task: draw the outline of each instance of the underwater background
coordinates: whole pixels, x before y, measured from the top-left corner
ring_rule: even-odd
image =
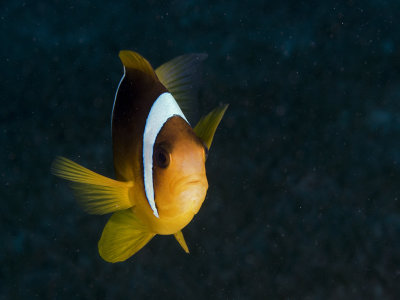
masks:
[[[123,1],[9,1],[0,2],[0,123],[0,200],[0,299],[260,299],[398,299],[400,292],[400,1],[395,1]],[[49,174],[51,162],[58,155],[62,155],[104,175],[113,177],[110,118],[115,91],[123,71],[117,52],[122,49],[134,50],[146,57],[155,67],[181,54],[196,52],[209,53],[204,65],[197,119],[222,102],[230,106],[217,131],[207,164],[209,191],[203,206],[193,220],[183,231],[191,253],[186,255],[172,236],[158,236],[126,262],[114,264],[105,263],[98,255],[97,242],[109,216],[88,216],[77,205],[67,183]]]

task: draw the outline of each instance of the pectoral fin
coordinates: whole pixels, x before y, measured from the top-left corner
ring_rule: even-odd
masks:
[[[57,157],[52,165],[52,173],[57,176],[72,182],[71,186],[79,203],[85,211],[91,214],[97,214],[101,215],[129,208],[134,205],[133,201],[129,196],[129,190],[133,187],[133,182],[123,182],[114,180],[98,174],[64,157]]]
[[[223,105],[225,106],[218,107],[205,116],[201,118],[193,130],[196,134],[206,145],[209,151],[215,132],[223,116],[229,105]]]
[[[174,234],[174,235],[176,239],[186,253],[189,253],[189,250],[184,238],[184,237],[181,231],[178,232]]]
[[[105,261],[113,263],[123,261],[127,259],[133,255],[148,243],[155,235],[154,233],[150,233],[147,229],[137,218],[131,209],[117,212],[113,214],[107,223],[104,229],[98,244],[99,254]]]

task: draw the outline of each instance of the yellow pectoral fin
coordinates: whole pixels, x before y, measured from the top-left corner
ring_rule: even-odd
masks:
[[[98,174],[64,157],[57,157],[52,165],[52,173],[57,176],[72,182],[71,186],[76,196],[79,203],[85,211],[91,214],[97,214],[101,215],[129,208],[134,205],[133,200],[129,198],[129,190],[133,187],[133,182],[122,182],[111,179]]]
[[[189,253],[189,250],[184,238],[184,237],[181,231],[178,232],[174,234],[174,235],[176,239],[186,253]]]
[[[216,108],[204,117],[202,117],[193,130],[199,138],[203,140],[209,150],[210,149],[215,132],[223,116],[229,105],[224,105]]]
[[[98,244],[99,254],[105,261],[113,263],[123,261],[127,259],[133,255],[148,243],[156,234],[149,232],[145,226],[139,221],[131,209],[117,212],[112,215],[104,229]]]

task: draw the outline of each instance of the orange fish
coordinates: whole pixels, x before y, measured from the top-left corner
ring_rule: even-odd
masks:
[[[180,107],[193,98],[191,91],[196,82],[195,72],[199,63],[206,58],[206,54],[191,54],[178,57],[166,63],[154,70],[148,61],[137,53],[130,51],[122,51],[118,54],[124,66],[124,74],[120,82],[115,96],[112,114],[112,135],[114,166],[117,180],[105,177],[87,169],[68,159],[61,157],[56,158],[52,166],[53,174],[72,182],[71,186],[80,204],[87,213],[99,215],[113,213],[105,227],[98,244],[100,256],[108,262],[117,262],[126,260],[148,243],[156,234],[165,235],[173,234],[184,250],[189,251],[181,231],[192,219],[199,210],[205,198],[208,186],[205,163],[216,129],[229,105],[216,108],[198,122],[193,130]]]

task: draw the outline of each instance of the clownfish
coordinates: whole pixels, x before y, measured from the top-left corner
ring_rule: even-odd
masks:
[[[181,108],[194,97],[193,92],[197,77],[195,75],[199,63],[208,57],[204,54],[192,54],[179,56],[154,70],[148,61],[136,52],[124,50],[118,53],[123,65],[124,73],[119,83],[114,100],[111,123],[113,158],[116,179],[107,178],[88,169],[64,157],[57,157],[52,164],[52,174],[70,181],[78,202],[87,213],[100,215],[113,213],[104,228],[98,244],[99,255],[106,261],[114,263],[126,260],[142,248],[156,235],[173,235],[186,253],[189,251],[181,230],[191,221],[204,202],[208,187],[205,164],[215,132],[226,110],[228,105],[218,107],[205,116],[192,128]]]

